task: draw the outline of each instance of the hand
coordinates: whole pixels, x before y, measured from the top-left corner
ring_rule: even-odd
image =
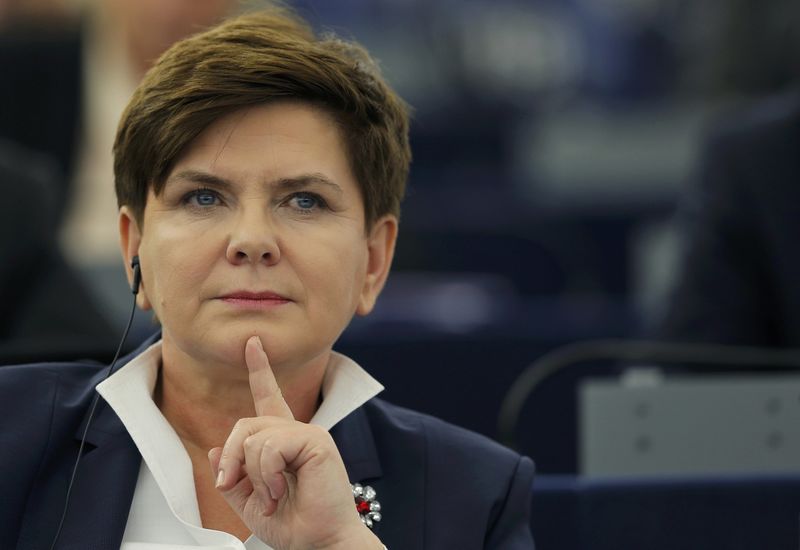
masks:
[[[247,341],[245,351],[249,380],[257,417],[238,420],[223,448],[213,448],[208,455],[219,491],[246,525],[257,537],[277,550],[320,548],[384,548],[377,538],[361,522],[356,510],[346,470],[333,440],[327,431],[317,426],[295,421],[276,381],[259,338],[254,336]]]

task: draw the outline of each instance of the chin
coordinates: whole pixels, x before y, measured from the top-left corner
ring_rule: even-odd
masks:
[[[278,369],[299,367],[313,360],[331,349],[332,344],[326,346],[322,339],[307,339],[311,330],[284,330],[289,327],[271,327],[249,322],[229,322],[209,330],[183,330],[178,333],[172,333],[171,337],[182,351],[200,361],[211,361],[217,363],[224,363],[245,368],[245,343],[253,336],[259,336],[272,367]]]
[[[278,331],[261,329],[256,331],[250,326],[246,329],[238,330],[232,330],[220,338],[215,338],[218,360],[229,361],[244,365],[245,347],[248,340],[253,336],[258,336],[261,340],[271,366],[280,368],[302,364],[320,353],[307,349],[302,345],[298,345],[290,335],[283,335]]]

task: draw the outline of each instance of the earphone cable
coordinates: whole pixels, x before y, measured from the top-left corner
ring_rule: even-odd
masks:
[[[70,498],[85,444],[86,438],[98,404],[100,395],[95,390],[95,394],[92,403],[89,414],[81,439],[77,457],[75,461],[66,494],[64,507],[55,536],[51,545],[50,550],[54,550],[60,536],[69,508]],[[134,299],[130,315],[124,332],[108,371],[103,381],[109,378],[113,371],[132,325],[136,309],[136,296],[134,292]]]

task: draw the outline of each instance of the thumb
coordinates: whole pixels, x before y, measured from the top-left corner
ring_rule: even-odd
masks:
[[[216,447],[209,450],[208,457],[214,479],[216,480],[218,475],[219,469],[219,464],[221,459],[222,451],[222,447]]]

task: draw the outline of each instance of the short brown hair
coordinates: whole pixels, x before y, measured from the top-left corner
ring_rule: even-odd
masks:
[[[408,138],[408,108],[384,80],[367,52],[356,44],[330,36],[318,37],[305,22],[286,8],[274,7],[267,10],[241,15],[174,45],[151,68],[134,94],[122,117],[114,146],[115,185],[119,206],[127,205],[141,225],[149,187],[157,194],[162,191],[170,171],[187,145],[215,120],[240,108],[281,100],[308,101],[328,111],[340,126],[352,169],[362,193],[367,228],[385,213],[399,216],[400,203],[404,194],[411,156]]]

